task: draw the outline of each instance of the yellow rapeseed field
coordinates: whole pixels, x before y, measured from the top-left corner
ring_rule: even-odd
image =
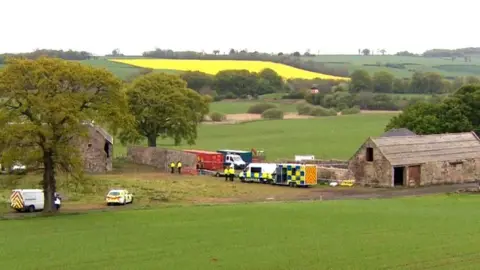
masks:
[[[164,69],[186,71],[200,71],[205,73],[214,75],[223,70],[235,70],[244,69],[253,72],[260,72],[262,69],[269,68],[277,72],[281,76],[287,79],[292,78],[313,79],[315,78],[341,80],[348,80],[348,78],[329,75],[308,71],[277,63],[260,61],[227,60],[200,60],[166,59],[111,59],[111,61],[127,64],[139,67],[155,69]]]

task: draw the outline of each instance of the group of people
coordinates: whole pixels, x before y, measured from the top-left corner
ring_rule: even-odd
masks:
[[[231,180],[229,181],[234,181],[235,174],[235,170],[233,165],[229,166],[225,166],[224,170],[225,180],[226,181]]]
[[[179,161],[176,162],[178,163],[172,162],[170,163],[171,173],[172,174],[176,173],[175,172],[175,168],[177,168],[178,174],[181,174],[182,163]]]

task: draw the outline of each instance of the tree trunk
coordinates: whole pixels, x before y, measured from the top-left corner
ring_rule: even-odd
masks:
[[[56,192],[56,188],[55,171],[53,159],[53,154],[51,150],[45,150],[43,156],[44,170],[43,179],[44,201],[44,208],[43,212],[52,212],[56,211],[54,204],[53,197],[54,199],[54,193]]]
[[[153,135],[149,135],[148,137],[147,135],[148,143],[148,147],[156,147],[157,145],[157,136]]]

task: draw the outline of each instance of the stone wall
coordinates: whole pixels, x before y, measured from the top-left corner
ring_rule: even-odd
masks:
[[[433,162],[421,165],[420,176],[420,185],[422,186],[438,184],[447,184],[464,183],[473,182],[480,179],[480,159],[466,159],[467,160]],[[407,178],[409,177],[407,174]]]
[[[163,171],[169,171],[169,163],[174,162],[181,161],[184,168],[186,167],[195,168],[197,159],[195,154],[174,150],[161,148],[151,147],[129,147],[127,151],[127,157],[129,161],[136,164],[140,164],[152,166],[158,168]]]
[[[347,180],[353,177],[353,174],[348,169],[344,169],[332,167],[327,167],[317,166],[317,178],[319,179],[340,180]]]
[[[392,167],[388,160],[387,160],[373,142],[369,139],[367,140],[349,161],[348,168],[352,173],[355,179],[357,184],[365,186],[380,187],[393,187],[392,172]],[[373,147],[373,161],[370,162],[366,160],[366,147]]]

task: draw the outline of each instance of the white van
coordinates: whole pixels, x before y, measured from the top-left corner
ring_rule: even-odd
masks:
[[[273,163],[250,163],[239,175],[239,177],[241,181],[252,182],[268,182],[268,180],[267,179],[263,179],[262,175],[266,174],[271,175],[272,175],[273,178],[276,171],[277,164]]]
[[[232,166],[233,163],[234,168],[244,169],[246,167],[246,163],[239,154],[226,154],[225,157],[224,165],[228,166]]]
[[[44,194],[42,189],[16,189],[12,191],[10,198],[10,204],[12,208],[20,212],[23,211],[33,212],[36,211],[40,211],[44,209]]]

